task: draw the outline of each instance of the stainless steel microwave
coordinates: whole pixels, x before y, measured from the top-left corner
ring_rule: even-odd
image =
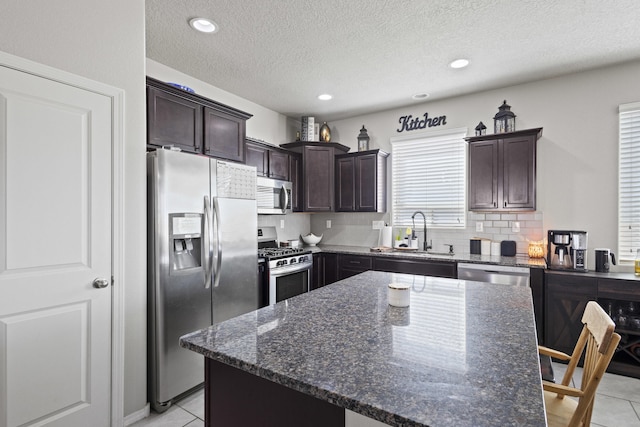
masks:
[[[257,206],[258,214],[284,214],[292,212],[291,198],[292,188],[292,182],[279,180],[263,177],[257,177]]]

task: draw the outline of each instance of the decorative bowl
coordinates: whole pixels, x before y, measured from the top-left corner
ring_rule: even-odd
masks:
[[[304,242],[309,246],[316,246],[321,240],[323,236],[324,235],[317,236],[312,233],[307,234],[309,235],[301,236]]]

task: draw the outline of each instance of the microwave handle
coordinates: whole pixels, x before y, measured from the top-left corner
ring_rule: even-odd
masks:
[[[284,184],[283,184],[280,190],[280,201],[281,205],[282,213],[286,213],[287,208],[289,204],[289,196]]]

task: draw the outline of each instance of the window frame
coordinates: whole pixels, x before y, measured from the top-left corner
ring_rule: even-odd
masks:
[[[408,227],[412,225],[409,212],[420,211],[425,212],[428,228],[433,229],[449,229],[462,230],[466,229],[467,209],[467,189],[468,145],[465,139],[468,134],[468,128],[455,128],[442,130],[414,133],[390,138],[392,166],[391,216],[390,220],[393,227]],[[398,170],[401,166],[406,165],[409,160],[416,161],[415,157],[418,153],[412,152],[410,160],[408,155],[402,156],[401,151],[408,151],[412,150],[423,151],[422,155],[427,156],[432,153],[441,152],[441,157],[433,160],[431,167],[425,166],[424,176],[433,175],[431,170],[436,170],[442,177],[442,168],[458,162],[458,171],[452,183],[456,193],[460,196],[455,203],[445,206],[446,201],[443,197],[446,184],[441,186],[425,184],[424,191],[432,191],[433,197],[424,203],[407,206],[414,201],[406,200],[399,201],[400,187],[405,187],[402,191],[406,193],[408,181],[408,172],[403,173]],[[449,150],[448,154],[457,154],[461,156],[456,160],[446,160],[447,153],[442,150],[452,143],[457,145]],[[437,219],[439,213],[442,219],[440,223]],[[434,146],[425,149],[430,143]],[[422,164],[424,160],[416,160]],[[398,205],[405,205],[401,209]],[[429,182],[425,177],[425,182]]]
[[[640,247],[640,102],[634,102],[619,105],[618,124],[619,124],[618,163],[618,255],[619,261],[633,261],[636,256],[636,252]]]

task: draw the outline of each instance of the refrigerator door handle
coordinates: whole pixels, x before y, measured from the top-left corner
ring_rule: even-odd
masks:
[[[220,211],[217,199],[218,198],[212,197],[214,207],[213,211],[213,215],[216,232],[216,236],[217,242],[216,241],[217,251],[217,258],[216,267],[214,271],[214,278],[213,288],[219,287],[221,265],[222,261],[222,240],[220,222]]]
[[[286,213],[288,205],[289,205],[289,196],[284,184],[283,184],[280,191],[280,201],[281,205],[282,213]]]
[[[209,288],[211,284],[213,271],[213,250],[212,217],[211,206],[209,196],[204,196],[204,205],[205,227],[204,235],[206,239],[205,244],[206,253],[204,257],[205,263],[205,289]]]

